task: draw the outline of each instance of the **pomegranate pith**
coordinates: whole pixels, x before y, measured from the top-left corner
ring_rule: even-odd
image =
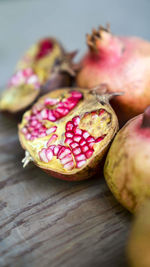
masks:
[[[136,211],[146,198],[150,197],[150,186],[149,188],[150,180],[150,121],[150,106],[145,110],[144,114],[141,114],[132,119],[120,130],[116,136],[108,153],[105,164],[104,170],[104,174],[108,185],[115,196],[119,201],[123,205],[132,212]]]
[[[82,88],[92,88],[101,84],[106,84],[109,92],[119,91],[120,92],[124,92],[124,95],[118,97],[112,100],[113,106],[119,118],[122,123],[135,116],[143,112],[146,107],[150,104],[150,92],[149,88],[150,80],[150,44],[149,42],[136,37],[122,37],[111,34],[110,30],[101,27],[97,30],[94,29],[91,35],[87,35],[87,44],[89,49],[88,51],[81,61],[80,68],[77,78],[77,85]]]
[[[44,96],[28,111],[24,114],[22,122],[19,126],[19,135],[20,141],[24,149],[28,151],[35,164],[44,170],[57,177],[68,180],[79,180],[86,179],[94,175],[100,168],[100,162],[118,128],[118,124],[117,117],[108,103],[108,102],[101,104],[97,99],[97,97],[89,92],[75,88],[72,90],[66,89],[56,90]],[[28,160],[28,155],[24,161],[25,165]],[[67,113],[63,111],[67,109]],[[49,116],[50,112],[53,116]]]
[[[61,45],[58,41],[53,38],[45,38],[38,42],[29,49],[18,63],[14,74],[11,78],[7,85],[5,90],[2,94],[0,100],[0,110],[4,111],[8,111],[12,113],[15,113],[23,110],[35,101],[36,98],[40,95],[42,95],[56,88],[64,87],[72,84],[74,74],[72,62],[75,53],[66,53]]]

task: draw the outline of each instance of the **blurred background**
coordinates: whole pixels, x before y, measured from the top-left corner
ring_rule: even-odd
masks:
[[[0,69],[0,87],[2,87],[13,72],[16,62],[26,49],[40,38],[46,36],[54,36],[60,40],[68,50],[79,49],[78,58],[82,55],[86,48],[85,39],[85,34],[90,33],[92,28],[100,25],[104,25],[108,22],[110,23],[112,32],[116,34],[127,35],[137,35],[150,40],[150,31],[149,27],[150,17],[150,0],[71,0],[0,0]]]

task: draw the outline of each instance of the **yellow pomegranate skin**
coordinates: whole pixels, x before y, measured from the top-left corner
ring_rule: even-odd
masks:
[[[109,151],[105,162],[104,171],[104,175],[107,183],[110,189],[118,201],[131,212],[135,212],[147,197],[150,197],[150,133],[150,126],[142,127],[143,122],[146,115],[146,111],[144,116],[143,114],[139,115],[127,122],[123,128],[119,131],[114,140]],[[150,122],[149,115],[148,116],[148,124]],[[150,108],[146,109],[149,113]]]
[[[150,215],[150,200],[147,200],[141,207],[139,211],[137,213],[135,218],[134,219],[129,238],[127,246],[127,253],[129,264],[130,267],[149,267],[150,265]]]

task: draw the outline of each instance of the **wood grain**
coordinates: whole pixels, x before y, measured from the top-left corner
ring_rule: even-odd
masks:
[[[130,216],[115,200],[107,187],[103,178],[99,177],[79,183],[74,183],[64,182],[50,177],[32,164],[25,169],[22,168],[21,162],[24,152],[20,147],[17,135],[17,121],[4,115],[0,115],[0,219],[0,266],[23,267],[29,266],[50,267],[77,267],[90,267],[92,266],[119,267],[127,266],[125,254],[125,247],[130,221]]]

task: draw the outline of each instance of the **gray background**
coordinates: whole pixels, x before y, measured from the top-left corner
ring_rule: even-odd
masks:
[[[85,34],[91,31],[92,27],[96,27],[101,24],[104,25],[108,22],[110,22],[112,31],[117,34],[126,35],[138,35],[147,39],[150,39],[150,0],[71,0],[0,0],[0,87],[2,87],[12,73],[16,63],[19,58],[30,45],[40,38],[48,35],[55,36],[61,41],[68,50],[79,49],[78,59],[80,57],[86,48],[85,41]]]

